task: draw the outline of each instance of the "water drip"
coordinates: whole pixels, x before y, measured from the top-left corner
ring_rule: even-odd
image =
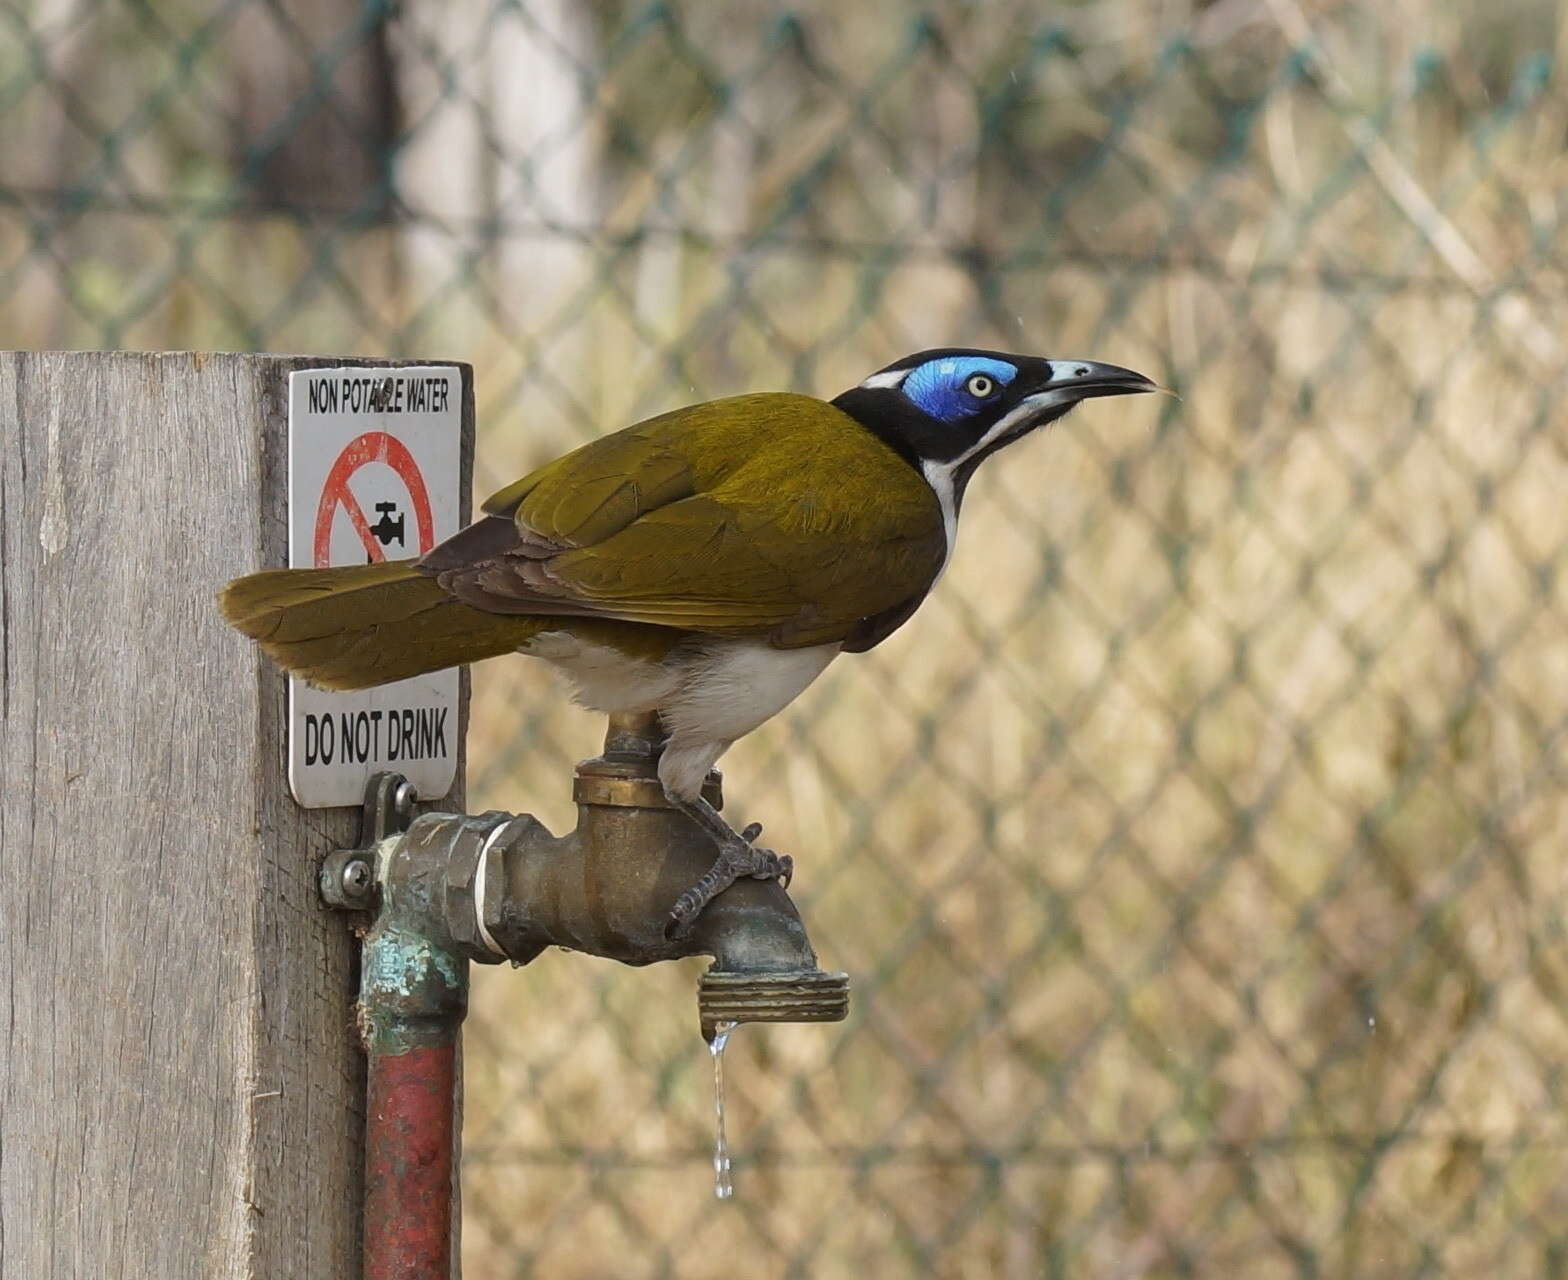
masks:
[[[731,1034],[738,1024],[732,1021],[723,1021],[715,1024],[715,1033],[709,1047],[714,1066],[714,1091],[716,1126],[716,1137],[713,1162],[714,1172],[714,1195],[720,1200],[730,1199],[734,1192],[731,1170],[731,1161],[727,1142],[723,1072],[723,1055]]]

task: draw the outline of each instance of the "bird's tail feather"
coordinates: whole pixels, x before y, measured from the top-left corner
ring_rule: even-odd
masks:
[[[559,621],[555,619],[486,613],[451,598],[411,560],[342,568],[265,570],[232,581],[220,594],[221,611],[232,626],[251,638],[282,667],[316,685],[333,690],[366,688],[509,652]]]

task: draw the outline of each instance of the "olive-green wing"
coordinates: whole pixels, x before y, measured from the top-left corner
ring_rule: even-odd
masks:
[[[946,550],[941,510],[931,489],[886,445],[829,403],[799,395],[745,395],[667,414],[569,453],[486,502],[491,515],[427,557],[425,565],[454,596],[493,612],[599,616],[723,635],[761,635],[786,648],[848,638],[863,621],[921,598],[939,573]]]
[[[657,418],[592,442],[544,466],[487,499],[482,508],[487,514],[509,517],[530,534],[563,546],[589,545],[611,535],[642,514],[693,493],[695,481],[689,461],[675,445],[680,433],[682,411]]]
[[[937,576],[946,551],[940,507],[929,487],[893,451],[832,405],[800,395],[775,394],[738,397],[677,411],[592,443],[542,468],[484,504],[493,514],[426,558],[426,566],[454,596],[494,612],[592,615],[719,634],[762,635],[785,648],[845,639],[865,620],[919,599]]]
[[[498,558],[516,554],[539,559],[606,538],[645,512],[693,493],[695,483],[688,460],[673,446],[682,436],[683,421],[694,418],[700,423],[707,404],[659,416],[591,442],[539,468],[490,496],[481,506],[486,515],[428,553],[420,562],[425,571],[438,576],[479,573],[484,566],[502,573],[496,587],[504,589],[505,565]],[[486,606],[499,611],[517,612],[499,598]]]

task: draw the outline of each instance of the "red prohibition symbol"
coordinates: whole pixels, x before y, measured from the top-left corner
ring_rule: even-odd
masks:
[[[384,432],[373,431],[362,434],[349,443],[332,465],[324,485],[316,518],[314,536],[314,563],[317,568],[330,567],[331,532],[336,511],[341,505],[372,563],[385,562],[385,554],[364,513],[348,486],[349,479],[362,467],[375,461],[393,468],[408,490],[416,522],[419,554],[423,555],[434,548],[433,518],[427,487],[411,453],[398,439]]]

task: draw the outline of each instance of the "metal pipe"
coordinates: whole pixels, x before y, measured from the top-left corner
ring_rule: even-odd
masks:
[[[743,880],[716,897],[682,939],[666,936],[670,907],[714,861],[712,841],[665,798],[657,776],[658,728],[651,717],[612,718],[604,755],[579,764],[574,784],[580,822],[571,834],[555,837],[530,815],[429,813],[410,822],[410,790],[397,775],[378,775],[367,791],[361,848],[333,853],[321,868],[321,895],[332,906],[375,913],[363,943],[359,1019],[369,1064],[364,1269],[367,1280],[446,1280],[451,1267],[457,1043],[467,1003],[468,961],[528,963],[552,944],[637,965],[697,954],[716,958],[698,986],[699,1024],[710,1042],[720,1022],[840,1021],[848,1009],[848,976],[821,971],[796,907],[778,882]],[[704,791],[716,806],[722,803],[720,779],[713,773]]]
[[[445,1280],[451,1276],[457,1025],[454,1020],[444,1043],[415,1045],[399,1050],[368,1045],[365,1193],[363,1236],[365,1280]]]
[[[458,1038],[467,1007],[468,963],[439,926],[443,870],[392,829],[406,821],[410,795],[399,778],[376,779],[366,805],[367,842],[383,837],[369,849],[338,855],[324,870],[324,892],[329,872],[340,899],[346,891],[363,905],[378,897],[376,915],[362,942],[358,1025],[367,1058],[366,1158],[362,1272],[367,1280],[448,1280],[452,1266]]]

